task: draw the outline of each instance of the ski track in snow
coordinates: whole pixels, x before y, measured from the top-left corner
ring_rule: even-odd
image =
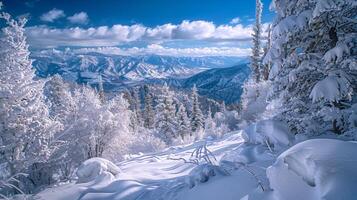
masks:
[[[216,187],[224,181],[234,182],[238,178],[242,178],[250,180],[240,189],[246,191],[257,186],[251,176],[244,172],[240,171],[240,173],[225,177],[221,176],[212,177],[213,181],[210,180],[206,183],[200,183],[201,188],[196,186],[190,189],[186,181],[191,172],[197,165],[183,162],[183,160],[173,160],[169,158],[182,158],[189,159],[192,153],[198,145],[202,144],[202,142],[197,142],[187,146],[171,147],[159,153],[148,154],[136,157],[129,160],[117,163],[122,172],[115,177],[110,174],[101,175],[91,182],[76,184],[72,183],[54,188],[50,188],[37,195],[38,199],[65,200],[73,199],[84,200],[91,200],[98,199],[113,200],[117,199],[124,200],[147,200],[192,199],[198,199],[193,196],[198,194],[203,195],[204,191],[213,187],[218,191]],[[207,141],[207,147],[219,161],[223,155],[241,145],[243,141],[240,134],[234,134],[226,136],[222,139],[214,141]],[[210,194],[212,200],[215,195]],[[195,190],[203,190],[203,192],[198,192]],[[234,199],[233,196],[226,199]],[[228,184],[223,184],[224,188]],[[186,196],[191,193],[194,195]],[[235,187],[233,183],[232,190]],[[237,192],[234,196],[237,197]]]

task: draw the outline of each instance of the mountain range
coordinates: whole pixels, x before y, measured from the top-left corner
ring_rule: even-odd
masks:
[[[52,49],[35,52],[31,54],[36,73],[40,77],[47,77],[56,74],[60,74],[65,80],[80,83],[87,83],[91,85],[97,85],[99,80],[103,81],[104,88],[108,91],[118,91],[130,87],[146,83],[152,84],[166,82],[175,87],[185,89],[197,86],[200,94],[205,95],[218,100],[223,100],[229,103],[238,101],[241,93],[241,85],[249,74],[249,70],[247,66],[247,59],[243,58],[219,56],[209,57],[178,57],[153,55],[128,56],[104,54],[93,52],[77,53],[73,51]]]

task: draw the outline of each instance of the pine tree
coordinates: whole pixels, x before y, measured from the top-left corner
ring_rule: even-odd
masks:
[[[137,124],[137,126],[142,127],[143,123],[142,115],[141,104],[140,92],[140,88],[136,88],[138,89],[134,89],[133,93],[134,107],[134,112]]]
[[[166,83],[165,83],[163,87],[162,88],[162,93],[158,98],[158,103],[156,107],[155,127],[156,127],[159,133],[159,137],[168,145],[172,143],[173,138],[177,138],[177,130],[175,129],[177,126],[177,121],[175,117],[175,115],[176,109],[174,104],[173,103],[173,95]]]
[[[242,117],[243,121],[251,122],[259,120],[266,107],[266,103],[265,100],[267,95],[266,91],[269,86],[267,82],[260,80],[265,80],[266,74],[264,74],[264,67],[266,67],[262,65],[262,54],[261,50],[262,44],[262,27],[261,20],[262,8],[262,4],[260,0],[256,0],[256,20],[255,25],[253,28],[253,39],[252,37],[253,45],[252,50],[251,61],[250,65],[252,70],[251,75],[248,80],[244,82],[243,89],[243,93],[241,97]]]
[[[155,119],[155,117],[153,105],[153,99],[152,94],[148,86],[146,85],[144,86],[145,96],[145,100],[144,98],[145,104],[145,112],[143,113],[144,121],[144,127],[149,128],[147,129],[152,129],[154,125]]]
[[[105,101],[105,94],[104,90],[103,83],[102,75],[99,75],[98,86],[98,91],[101,102],[104,103]]]
[[[216,132],[216,126],[214,121],[212,117],[211,107],[209,107],[209,108],[206,119],[205,120],[205,135],[210,136],[214,136]]]
[[[58,129],[58,124],[50,118],[48,108],[45,103],[43,94],[44,82],[34,80],[35,74],[32,68],[32,63],[29,57],[28,46],[26,42],[25,31],[24,26],[27,20],[23,18],[16,20],[12,19],[9,14],[4,12],[0,14],[0,18],[5,20],[7,26],[3,28],[0,41],[0,85],[0,145],[1,161],[7,163],[11,175],[20,172],[36,162],[42,161],[48,157],[51,151],[50,144],[52,137]]]
[[[178,126],[177,131],[178,129],[178,135],[180,135],[183,141],[184,139],[185,141],[185,137],[192,134],[191,133],[190,121],[187,114],[185,106],[181,104],[179,107],[177,112],[176,117],[178,121]]]
[[[270,69],[271,67],[271,63],[267,62],[269,63],[266,63],[262,64],[261,79],[265,81],[268,80],[269,76]],[[269,50],[271,46],[271,25],[269,25],[267,31],[267,41],[264,48],[263,58],[265,57]]]
[[[353,0],[343,0],[336,2],[332,0],[301,1],[273,0],[272,7],[278,14],[272,33],[272,45],[264,59],[264,63],[273,63],[269,76],[273,82],[269,98],[270,103],[279,102],[280,106],[275,105],[274,117],[288,123],[291,130],[295,133],[317,134],[329,130],[339,134],[356,131],[355,120],[351,120],[352,111],[356,102],[356,84],[357,80],[355,63],[356,55],[353,50],[356,45],[356,24],[355,20],[357,6]]]
[[[199,98],[198,91],[196,85],[194,85],[194,86],[192,89],[192,95],[191,100],[192,106],[191,119],[191,123],[192,131],[195,132],[201,131],[204,127],[204,121],[202,112],[200,108]]]
[[[253,28],[253,43],[251,60],[250,64],[252,71],[252,78],[256,81],[254,82],[259,82],[260,78],[260,69],[262,56],[261,53],[261,44],[262,26],[261,21],[262,9],[262,5],[261,0],[256,0],[256,19],[255,24]]]
[[[133,97],[132,91],[125,90],[123,93],[123,97],[125,98],[129,105],[129,109],[132,111],[130,117],[130,126],[132,131],[135,132],[138,130],[139,126],[137,117],[136,112],[136,105],[137,105],[134,98]]]

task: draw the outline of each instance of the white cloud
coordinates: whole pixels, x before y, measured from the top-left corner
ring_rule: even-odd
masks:
[[[46,13],[45,13],[39,18],[43,21],[48,22],[53,22],[57,19],[64,17],[65,17],[65,14],[63,10],[60,10],[55,8],[51,10]]]
[[[70,16],[67,18],[71,23],[76,24],[86,24],[90,21],[89,20],[88,16],[86,12],[79,12],[81,13],[77,13],[72,16]]]
[[[214,35],[216,27],[212,22],[202,21],[189,21],[185,20],[173,30],[172,35],[173,38],[182,39],[206,39],[210,38]]]
[[[36,47],[78,46],[88,47],[103,46],[115,46],[126,43],[136,41],[156,42],[172,40],[211,40],[216,42],[231,41],[236,41],[240,40],[245,41],[250,41],[252,30],[252,26],[244,26],[240,24],[232,25],[224,25],[216,26],[213,22],[201,21],[188,21],[186,20],[179,24],[170,24],[170,23],[158,26],[152,28],[137,24],[129,26],[120,24],[109,27],[110,26],[91,27],[86,29],[77,27],[60,29],[56,28],[50,28],[46,26],[35,26],[27,28],[27,35],[31,46]]]
[[[246,48],[228,47],[214,47],[192,48],[172,48],[164,47],[160,45],[156,44],[151,44],[144,48],[133,47],[131,48],[106,47],[88,48],[73,49],[73,53],[90,53],[92,52],[105,54],[110,55],[117,55],[132,56],[152,54],[159,55],[169,56],[184,57],[186,56],[191,57],[216,56],[224,56],[245,57],[250,54],[250,49]]]
[[[250,39],[252,32],[252,27],[250,26],[244,26],[240,24],[238,24],[234,26],[226,25],[221,25],[216,28],[215,31],[213,38],[224,40],[224,39],[229,40],[233,39],[238,40],[245,40]]]
[[[238,17],[234,18],[230,21],[230,24],[237,24],[241,22],[241,19]]]

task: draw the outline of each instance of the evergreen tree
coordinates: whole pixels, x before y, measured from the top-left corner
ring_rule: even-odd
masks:
[[[354,50],[356,46],[356,21],[355,23],[357,4],[352,0],[343,0],[339,1],[327,0],[301,1],[273,0],[272,7],[278,15],[272,31],[272,45],[264,59],[264,63],[273,63],[269,75],[273,83],[270,94],[269,99],[274,109],[274,117],[287,122],[291,130],[296,133],[317,134],[327,130],[331,130],[336,133],[341,134],[356,130],[356,119],[350,120],[356,104],[356,54]],[[278,107],[275,103],[280,102]]]
[[[143,123],[142,114],[141,103],[140,92],[140,88],[136,88],[138,89],[134,89],[133,94],[134,112],[137,125],[137,126],[142,127]]]
[[[261,53],[261,49],[262,45],[261,44],[262,26],[261,21],[262,9],[262,5],[261,0],[256,0],[256,19],[255,24],[253,28],[253,41],[252,54],[251,59],[250,66],[252,70],[252,77],[257,83],[260,79],[260,69],[262,56]]]
[[[153,97],[149,87],[146,85],[144,86],[145,96],[145,100],[144,98],[145,104],[145,112],[143,113],[144,121],[144,127],[149,128],[147,129],[151,129],[154,127],[155,117],[154,109],[153,104]]]
[[[262,44],[262,27],[261,20],[262,8],[262,4],[260,0],[256,0],[256,20],[255,25],[253,28],[253,45],[252,50],[251,61],[250,65],[252,70],[250,78],[244,83],[243,88],[243,93],[241,97],[242,117],[243,120],[249,122],[253,122],[259,119],[261,115],[265,110],[266,106],[266,102],[265,101],[267,93],[266,91],[269,86],[266,81],[259,81],[261,80],[265,80],[265,77],[267,77],[265,66],[262,65],[262,54],[261,50]]]
[[[35,74],[32,68],[32,63],[29,56],[28,46],[26,42],[25,31],[24,27],[26,20],[24,17],[18,20],[12,19],[9,14],[4,12],[0,14],[0,18],[5,20],[6,26],[2,30],[0,41],[0,85],[0,153],[1,155],[0,162],[6,162],[11,176],[25,169],[34,163],[45,160],[51,152],[50,143],[52,137],[58,129],[58,124],[50,118],[48,108],[45,103],[43,94],[44,82],[40,81],[34,80]]]
[[[175,116],[176,109],[174,104],[173,103],[173,95],[166,83],[165,83],[163,87],[162,88],[162,94],[159,95],[158,99],[158,103],[156,107],[156,112],[155,125],[160,137],[167,144],[171,144],[173,139],[173,138],[177,137],[177,132],[176,128],[177,126],[177,122]]]
[[[209,108],[206,119],[205,120],[205,135],[210,136],[214,136],[216,131],[216,126],[214,121],[212,117],[211,107],[209,107]]]
[[[135,132],[138,130],[139,124],[138,126],[138,121],[136,113],[136,104],[135,100],[131,91],[126,90],[126,91],[123,92],[123,97],[125,98],[129,105],[129,109],[132,111],[130,117],[130,126],[132,131]]]
[[[103,83],[102,75],[99,75],[98,85],[98,89],[99,97],[102,103],[106,102],[105,101],[105,94],[104,90]]]
[[[183,141],[184,139],[185,141],[185,137],[189,135],[193,135],[191,133],[190,121],[187,114],[185,106],[181,104],[178,109],[176,116],[176,117],[178,121],[178,126],[177,131],[178,129],[178,135],[180,135]]]
[[[270,69],[271,67],[271,63],[269,62],[267,63],[262,64],[261,79],[265,81],[268,80],[269,76]],[[265,57],[269,50],[271,46],[271,25],[269,25],[267,31],[267,41],[264,48],[263,58]]]
[[[191,119],[191,123],[192,131],[195,132],[201,131],[204,127],[204,120],[202,112],[200,108],[199,98],[198,91],[196,85],[194,85],[194,86],[192,89],[192,95],[191,100],[192,106]]]

